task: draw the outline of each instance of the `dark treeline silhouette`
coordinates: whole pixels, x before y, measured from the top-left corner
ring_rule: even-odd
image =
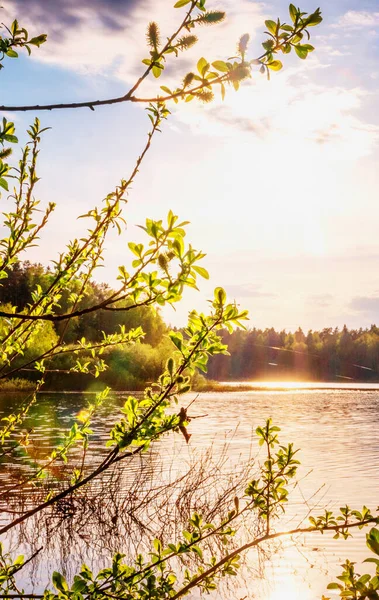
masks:
[[[320,331],[310,331],[306,334],[299,328],[294,334],[284,331],[278,332],[272,328],[263,330],[254,329],[246,331],[238,330],[231,334],[223,332],[224,341],[228,346],[231,356],[215,356],[210,361],[208,371],[209,378],[221,381],[240,380],[273,381],[288,380],[335,381],[342,382],[352,380],[362,382],[379,381],[379,328],[372,324],[370,329],[349,330],[345,325],[342,329],[326,328]]]

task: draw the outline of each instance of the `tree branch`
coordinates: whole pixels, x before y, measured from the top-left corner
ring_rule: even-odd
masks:
[[[0,111],[20,112],[33,111],[64,109],[88,108],[92,110],[99,106],[110,105],[131,101],[134,93],[150,73],[154,64],[150,64],[145,71],[129,91],[124,96],[102,100],[89,101],[69,103],[52,104],[48,105],[30,105],[14,107],[15,106],[0,106]],[[189,10],[187,12],[185,17],[178,28],[167,41],[165,45],[158,54],[155,60],[158,61],[165,53],[180,33],[185,27],[196,5],[196,0],[192,0]]]

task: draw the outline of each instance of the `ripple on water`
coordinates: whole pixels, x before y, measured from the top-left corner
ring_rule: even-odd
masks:
[[[190,446],[186,447],[179,438],[166,438],[156,449],[168,461],[180,451],[181,460],[186,461],[191,453],[196,455],[213,443],[213,453],[221,452],[227,439],[230,465],[239,464],[253,454],[259,461],[261,454],[253,443],[255,428],[269,417],[282,428],[281,438],[283,442],[293,441],[301,449],[300,456],[299,484],[288,507],[288,513],[278,528],[300,524],[311,506],[317,512],[324,508],[335,509],[346,503],[359,509],[364,504],[375,509],[379,503],[379,445],[377,441],[379,418],[379,390],[351,391],[333,389],[289,390],[263,390],[243,392],[237,390],[229,393],[202,393],[191,409],[193,415],[208,415],[192,422],[189,428],[192,434]],[[316,600],[324,593],[327,582],[332,580],[338,570],[338,564],[347,557],[359,561],[367,556],[364,540],[364,532],[358,532],[346,542],[332,540],[332,536],[308,535],[299,539],[296,544],[287,541],[276,553],[275,558],[266,567],[266,579],[254,583],[252,593],[263,600],[282,600],[287,599]],[[82,407],[84,399],[83,395],[47,394],[32,409],[24,427],[35,429],[31,436],[37,451],[45,455],[62,436],[63,429],[69,427],[73,417]],[[115,413],[108,405],[94,422],[95,436],[91,447],[93,461],[101,455]],[[18,464],[4,462],[0,479],[5,486],[11,473],[17,472]],[[122,404],[122,396],[117,395],[112,401],[114,410]],[[0,402],[0,413],[5,414],[7,409]],[[308,507],[304,503],[304,499],[309,501]],[[368,571],[366,566],[360,572]]]

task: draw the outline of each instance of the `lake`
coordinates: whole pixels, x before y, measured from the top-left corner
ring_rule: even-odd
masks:
[[[147,530],[177,533],[178,519],[188,507],[208,506],[215,492],[207,484],[208,477],[219,477],[220,488],[240,484],[243,477],[255,473],[254,463],[262,458],[254,435],[255,429],[269,417],[281,428],[281,443],[295,442],[301,462],[296,486],[281,522],[276,525],[277,531],[307,524],[307,513],[320,514],[325,509],[334,510],[346,504],[360,510],[364,504],[375,511],[379,503],[379,445],[377,436],[379,417],[379,390],[373,385],[366,389],[352,389],[347,386],[320,386],[277,384],[261,384],[253,391],[238,391],[223,393],[201,393],[189,413],[200,418],[193,419],[188,429],[192,436],[187,446],[179,433],[166,437],[147,455],[127,464],[120,462],[117,471],[107,475],[93,487],[91,495],[60,506],[59,513],[31,520],[27,525],[11,532],[5,543],[14,552],[25,551],[26,557],[30,554],[30,542],[35,549],[44,547],[23,577],[22,583],[28,591],[41,591],[41,579],[56,568],[66,570],[68,577],[85,561],[95,568],[103,566],[114,549],[129,553],[143,548]],[[295,540],[287,540],[266,556],[251,552],[248,557],[249,570],[245,581],[234,593],[269,600],[291,599],[314,600],[326,593],[326,586],[340,571],[338,565],[347,558],[360,561],[367,557],[364,529],[346,541],[332,539],[332,535],[309,534]],[[83,394],[41,394],[39,403],[31,409],[25,428],[31,429],[30,463],[44,457],[87,400]],[[109,427],[126,394],[116,394],[94,420],[94,433],[89,460],[95,463],[102,454]],[[22,470],[18,461],[3,459],[0,480],[3,490],[15,484]],[[33,502],[33,493],[21,494],[16,488],[7,500],[9,509],[17,511]],[[0,399],[1,415],[7,414],[11,396]],[[369,565],[358,568],[359,573],[373,572]],[[130,506],[137,501],[141,504],[137,515]],[[175,514],[168,514],[174,499],[177,505]],[[58,478],[64,475],[64,469],[53,474]],[[190,393],[185,404],[196,396]],[[200,491],[196,494],[193,488],[198,484]],[[2,513],[3,522],[10,517]]]

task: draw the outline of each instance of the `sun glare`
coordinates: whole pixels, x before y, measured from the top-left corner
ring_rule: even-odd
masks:
[[[312,600],[311,590],[308,585],[297,578],[293,575],[289,574],[285,578],[277,582],[274,590],[268,595],[267,600]]]
[[[287,541],[287,543],[283,543],[282,550],[272,558],[273,562],[268,561],[266,569],[265,578],[267,585],[264,592],[261,596],[265,600],[313,600],[315,597],[315,588],[310,584],[310,580],[306,581],[304,577],[298,573],[303,572],[303,564],[299,554],[296,548],[291,542]]]

